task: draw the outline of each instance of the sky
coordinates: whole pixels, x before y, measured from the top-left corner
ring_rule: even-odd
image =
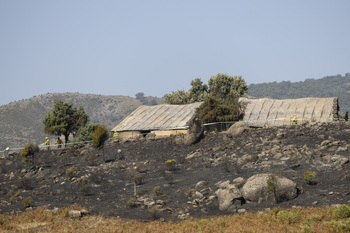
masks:
[[[0,105],[42,94],[73,92],[108,95],[121,95],[135,97],[135,93],[142,92],[147,96],[162,96],[180,89],[189,90],[191,79],[200,78],[205,83],[218,73],[225,73],[232,76],[241,75],[248,84],[256,83],[289,81],[296,82],[311,78],[317,79],[333,75],[350,73],[350,1],[346,0],[296,0],[292,1],[268,0],[227,0],[167,0],[122,0],[59,0],[0,0]]]

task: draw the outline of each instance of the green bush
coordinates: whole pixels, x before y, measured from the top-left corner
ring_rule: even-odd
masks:
[[[277,190],[277,179],[275,175],[271,175],[268,177],[267,184],[269,191],[274,192]]]
[[[65,173],[68,177],[72,177],[73,175],[73,173],[75,169],[74,167],[69,167],[71,168],[67,168],[65,172]]]
[[[138,206],[138,204],[135,198],[131,197],[127,202],[127,206],[132,207],[130,208],[134,208]]]
[[[339,219],[344,219],[350,217],[350,207],[346,205],[342,205],[340,206],[334,210],[333,215],[334,218]]]
[[[153,192],[154,192],[156,196],[162,196],[162,194],[160,190],[160,186],[157,186],[153,188]]]
[[[287,220],[289,223],[297,221],[300,219],[300,214],[298,213],[294,213],[284,210],[282,210],[278,212],[276,216],[278,218],[276,219]]]
[[[38,153],[40,149],[39,148],[37,144],[34,144],[30,143],[26,145],[25,145],[23,149],[21,150],[21,154],[23,162],[32,162],[34,160],[34,156],[37,151]],[[32,156],[33,160],[27,157]]]
[[[150,214],[153,220],[156,220],[158,217],[158,211],[156,207],[154,205],[152,208],[148,209],[148,211]]]
[[[33,200],[30,196],[22,200],[22,205],[27,208],[28,207],[30,207],[33,202]]]
[[[91,195],[91,186],[89,184],[86,184],[82,185],[79,189],[80,192],[87,196]]]
[[[350,221],[341,222],[337,221],[333,221],[329,222],[329,224],[332,229],[333,230],[339,232],[350,232]]]
[[[174,170],[175,170],[177,162],[175,159],[173,159],[165,161],[165,165],[169,168],[167,169],[171,171]]]
[[[304,172],[303,177],[307,184],[314,184],[315,182],[314,180],[317,174],[318,173],[312,172]]]
[[[92,133],[98,128],[100,124],[98,123],[90,123],[80,128],[79,129],[77,133],[76,138],[75,137],[74,142],[75,140],[79,142],[86,141],[91,141],[92,139]]]
[[[99,125],[96,130],[92,133],[92,142],[94,147],[98,148],[103,146],[105,141],[109,138],[109,132],[107,128],[103,125]]]

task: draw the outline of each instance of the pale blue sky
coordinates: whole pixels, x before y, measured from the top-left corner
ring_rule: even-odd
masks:
[[[74,92],[110,95],[124,95],[134,97],[136,93],[143,92],[148,95],[161,97],[174,90],[190,88],[190,81],[200,76],[205,83],[212,76],[220,72],[232,75],[242,75],[248,84],[278,81],[302,81],[308,78],[318,79],[330,75],[350,73],[350,1],[344,0],[325,1],[319,0],[269,1],[224,1],[220,0],[212,1],[181,0],[171,1],[149,1],[65,0],[56,1],[48,0],[0,0],[0,105],[50,92]]]

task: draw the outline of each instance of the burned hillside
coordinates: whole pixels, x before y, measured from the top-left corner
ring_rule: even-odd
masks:
[[[47,205],[49,209],[61,208],[74,204],[83,205],[90,214],[102,214],[109,216],[147,220],[158,218],[166,220],[175,220],[260,210],[278,206],[285,207],[350,203],[350,176],[349,172],[350,126],[349,122],[335,122],[266,128],[249,128],[243,127],[223,133],[206,133],[202,140],[192,145],[179,145],[175,143],[176,138],[131,140],[120,142],[109,141],[103,150],[98,150],[89,145],[71,147],[38,152],[35,156],[34,164],[23,162],[20,153],[11,153],[7,158],[1,158],[0,167],[0,214],[15,214],[30,208]],[[271,185],[267,186],[271,192],[267,192],[268,197],[258,197],[259,201],[249,200],[245,194],[247,190],[247,182],[255,175],[262,178],[265,174]],[[293,183],[291,198],[277,197],[279,179],[288,179],[288,183]]]

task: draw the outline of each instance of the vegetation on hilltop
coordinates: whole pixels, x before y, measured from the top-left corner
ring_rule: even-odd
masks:
[[[205,101],[198,110],[198,118],[202,120],[205,123],[215,122],[232,121],[239,120],[242,115],[241,107],[238,101],[239,97],[246,95],[247,91],[247,86],[245,80],[240,76],[235,76],[233,77],[226,74],[217,73],[219,74],[211,77],[208,81],[208,85],[204,84],[199,77],[191,81],[191,89],[188,91],[181,90],[173,91],[172,94],[165,95],[165,103],[170,104],[185,104],[203,101]]]
[[[330,76],[325,77],[321,79],[306,79],[305,81],[293,83],[289,81],[267,83],[253,84],[249,85],[248,95],[253,97],[260,98],[266,97],[279,99],[311,97],[339,97],[339,102],[340,110],[343,112],[350,111],[350,73],[346,73],[344,76],[340,75]]]
[[[2,150],[8,146],[13,147],[23,146],[29,142],[40,144],[44,142],[47,135],[43,132],[44,128],[42,121],[44,117],[51,110],[55,100],[59,100],[72,103],[75,106],[83,106],[86,112],[90,117],[90,121],[93,123],[103,123],[106,127],[110,129],[114,127],[123,119],[143,103],[139,100],[128,96],[110,95],[80,94],[82,93],[48,93],[43,95],[35,96],[31,98],[10,103],[10,104],[0,106],[0,150]],[[144,97],[151,102],[155,99],[157,103],[161,103],[163,101],[159,98],[153,97]]]

